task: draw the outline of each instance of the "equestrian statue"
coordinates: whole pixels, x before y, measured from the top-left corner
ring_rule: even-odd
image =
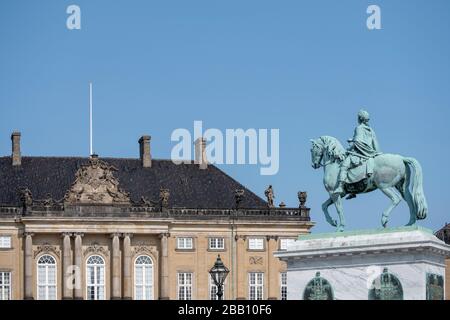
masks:
[[[369,113],[362,109],[358,114],[358,125],[355,130],[353,138],[348,140],[350,147],[346,150],[336,138],[329,136],[323,136],[312,141],[311,153],[313,169],[324,168],[324,185],[329,194],[329,199],[323,203],[322,209],[328,222],[333,226],[337,227],[337,231],[344,231],[345,221],[342,203],[343,198],[349,199],[354,198],[358,194],[367,193],[379,189],[392,201],[389,207],[384,210],[381,220],[382,227],[386,227],[392,210],[404,199],[409,206],[410,218],[408,226],[415,225],[417,219],[425,219],[428,211],[426,199],[423,190],[422,168],[416,159],[393,154],[385,154],[381,152],[374,130],[369,125]],[[327,208],[333,203],[339,216],[339,222],[331,218]]]

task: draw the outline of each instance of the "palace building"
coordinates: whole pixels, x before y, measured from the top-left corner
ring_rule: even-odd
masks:
[[[230,272],[224,284],[224,299],[285,299],[287,292],[286,264],[273,256],[273,252],[283,250],[292,239],[309,232],[313,224],[310,220],[309,209],[305,206],[306,192],[297,193],[301,204],[296,208],[277,207],[263,200],[215,166],[207,163],[205,156],[205,140],[199,139],[196,143],[196,159],[189,163],[175,164],[170,160],[152,160],[149,135],[139,138],[140,157],[135,159],[90,157],[32,157],[21,155],[19,131],[12,135],[12,156],[0,157],[0,299],[83,299],[92,300],[115,299],[181,299],[215,299],[217,289],[208,272],[219,255]]]
[[[447,244],[449,244],[450,246],[450,223],[446,223],[442,228],[435,233],[436,236]],[[450,300],[450,258],[446,260],[446,269],[445,274],[446,272],[445,279],[446,279],[445,284],[445,295],[447,300]]]

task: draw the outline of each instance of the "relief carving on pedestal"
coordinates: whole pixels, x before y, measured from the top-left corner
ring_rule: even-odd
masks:
[[[332,288],[330,284],[326,279],[322,278],[320,272],[317,272],[315,278],[310,281],[307,285],[304,291],[303,300],[334,300],[334,296]]]
[[[64,200],[67,203],[74,204],[78,203],[87,204],[110,204],[114,203],[121,204],[130,204],[130,195],[119,188],[119,181],[113,174],[117,169],[103,161],[99,160],[97,156],[91,156],[88,163],[81,166],[81,168],[77,171],[75,180],[70,189],[65,195]]]
[[[427,273],[426,278],[427,278],[426,285],[426,299],[429,300],[444,300],[444,278],[442,275],[434,274]]]
[[[372,286],[369,291],[369,300],[403,300],[403,289],[401,284],[398,278],[394,275],[389,272],[388,268],[384,268],[382,274],[378,278],[373,281]]]

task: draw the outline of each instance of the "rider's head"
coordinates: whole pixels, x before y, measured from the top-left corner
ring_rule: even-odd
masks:
[[[358,122],[361,123],[367,124],[369,122],[370,118],[369,113],[366,111],[362,109],[358,112]]]

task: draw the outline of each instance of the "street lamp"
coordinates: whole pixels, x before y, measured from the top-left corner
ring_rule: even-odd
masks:
[[[220,255],[218,255],[217,259],[214,265],[210,270],[209,272],[214,283],[217,287],[217,299],[219,300],[223,300],[223,285],[227,276],[229,272],[229,270],[223,263],[220,257]]]

